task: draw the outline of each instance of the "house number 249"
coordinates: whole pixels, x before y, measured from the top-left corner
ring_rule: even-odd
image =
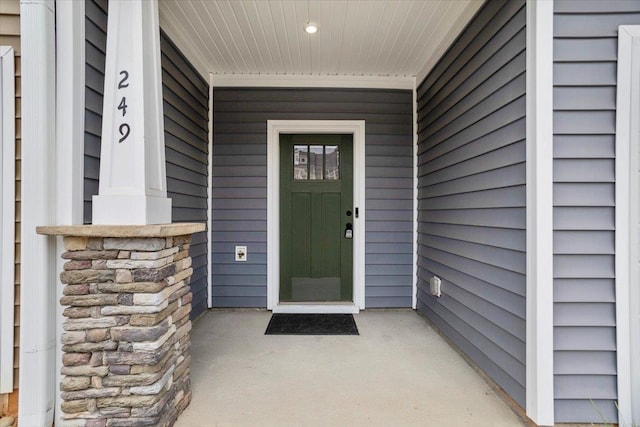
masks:
[[[120,124],[118,129],[120,134],[119,143],[123,142],[127,139],[130,134],[131,129],[129,124],[125,122]],[[119,74],[121,78],[118,84],[118,89],[119,93],[129,86],[128,80],[129,78],[129,72],[125,70],[121,70]],[[116,108],[121,111],[122,116],[123,120],[127,113],[127,105],[126,96],[122,95],[120,102]]]

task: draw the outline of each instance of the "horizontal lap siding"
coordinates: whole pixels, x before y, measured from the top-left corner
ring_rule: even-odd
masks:
[[[554,8],[554,293],[554,382],[556,422],[617,422],[616,353],[614,252],[615,216],[615,136],[617,29],[620,24],[640,24],[640,1],[579,2],[556,0]]]
[[[106,0],[88,0],[85,4],[85,119],[84,146],[84,223],[89,225],[92,221],[92,196],[98,194],[98,190],[100,155],[104,85],[108,4]]]
[[[512,397],[521,405],[525,405],[525,271],[526,267],[525,112],[525,75],[526,21],[524,1],[488,1],[418,88],[418,310],[426,316]],[[435,275],[442,279],[442,297],[435,298],[429,295],[429,279]]]
[[[172,200],[172,221],[207,223],[208,149],[208,115],[209,85],[181,53],[164,32],[161,32],[162,72],[164,111],[166,170],[167,176],[167,194]],[[195,318],[207,308],[208,292],[207,231],[193,234],[190,250],[193,272],[190,283],[193,296],[191,317]]]
[[[410,307],[412,302],[412,215],[413,203],[412,96],[410,91],[325,89],[244,89],[216,88],[214,92],[213,203],[213,305],[220,307],[266,307],[267,299],[266,211],[267,203],[267,120],[366,120],[366,165],[360,166],[366,168],[366,307]],[[247,263],[234,263],[234,245],[248,245]]]
[[[208,85],[162,31],[161,33],[162,72],[167,184],[167,194],[172,200],[172,222],[207,222],[208,125]],[[85,132],[84,223],[92,223],[92,196],[98,194],[103,101],[108,4],[106,0],[88,0],[86,4],[86,39]],[[190,252],[193,271],[191,286],[193,294],[192,317],[196,317],[207,308],[207,263],[207,238],[206,231],[193,236]]]

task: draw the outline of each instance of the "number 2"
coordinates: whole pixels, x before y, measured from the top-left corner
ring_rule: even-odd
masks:
[[[130,134],[131,130],[130,125],[126,123],[121,123],[118,129],[121,137],[120,137],[118,142],[121,143],[127,139]],[[123,70],[118,73],[122,77],[118,84],[118,89],[128,88],[129,84],[128,82],[129,75],[128,71]],[[122,111],[122,117],[126,116],[127,105],[126,98],[124,95],[117,107],[117,109]]]
[[[118,89],[120,89],[128,87],[129,85],[128,83],[124,83],[128,80],[129,76],[129,75],[128,71],[124,70],[119,72],[120,75],[123,76],[118,85]]]

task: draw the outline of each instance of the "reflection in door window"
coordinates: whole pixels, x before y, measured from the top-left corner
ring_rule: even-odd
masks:
[[[309,180],[323,180],[323,146],[313,145],[309,147]]]
[[[308,165],[308,150],[306,145],[294,145],[294,180],[304,180],[308,179],[307,169]]]
[[[340,176],[339,167],[340,169],[339,146],[308,145],[294,145],[294,151],[293,180],[339,180]]]
[[[339,146],[325,146],[325,180],[339,180]]]

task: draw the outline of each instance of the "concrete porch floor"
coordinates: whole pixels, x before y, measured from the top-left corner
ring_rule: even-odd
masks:
[[[354,316],[361,336],[265,336],[264,332],[272,314],[264,311],[211,311],[195,323],[192,333],[191,368],[193,398],[190,405],[176,422],[175,427],[246,426],[521,426],[526,425],[498,396],[489,386],[433,329],[424,319],[411,310],[392,311],[366,311]]]

